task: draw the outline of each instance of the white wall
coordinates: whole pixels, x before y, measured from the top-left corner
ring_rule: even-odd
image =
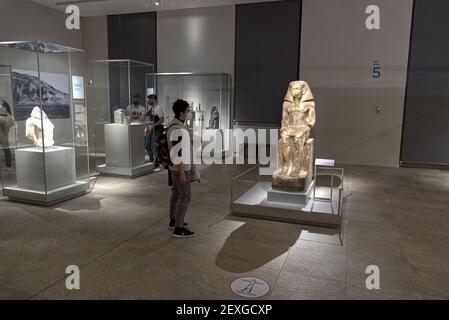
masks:
[[[199,72],[222,72],[233,74],[234,70],[235,19],[235,6],[218,7],[157,12],[158,66],[158,72],[178,72],[182,71]]]
[[[78,30],[66,30],[65,23],[67,16],[64,12],[55,10],[48,7],[37,4],[28,0],[0,0],[0,10],[1,14],[0,25],[0,41],[31,40],[37,40],[59,44],[77,48],[81,48],[81,32]]]
[[[388,166],[398,166],[402,126],[412,7],[412,0],[341,0],[337,1],[323,0],[303,0],[300,77],[309,83],[315,96],[317,112],[317,123],[314,133],[317,157],[335,159],[341,163],[345,163]],[[365,8],[372,4],[379,5],[381,12],[381,30],[368,31],[365,26],[366,15]],[[373,79],[371,75],[373,60],[380,60],[382,75],[380,79]],[[378,106],[383,107],[380,113],[375,112]]]
[[[230,87],[231,97],[233,92],[235,33],[235,6],[222,6],[205,8],[157,12],[157,61],[158,72],[192,72],[215,73],[226,73],[231,75]],[[222,110],[220,115],[222,126],[230,122],[232,118],[233,100],[231,99],[229,108],[226,112]],[[170,105],[160,99],[160,102],[166,110],[166,112],[170,112]],[[177,97],[180,98],[189,99],[189,97]],[[205,119],[209,119],[208,113]],[[203,104],[202,110],[206,109]]]

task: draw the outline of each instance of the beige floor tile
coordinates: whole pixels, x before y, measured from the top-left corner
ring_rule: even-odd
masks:
[[[313,246],[308,245],[296,247],[291,249],[282,272],[295,273],[323,278],[332,279],[342,281],[346,281],[346,267],[347,257],[346,248],[342,247],[323,244],[316,244]]]
[[[435,250],[423,249],[417,249],[413,247],[406,246],[405,253],[409,262],[412,264],[421,265],[430,267],[441,268],[449,270],[449,250],[444,251],[436,249]]]
[[[348,257],[347,281],[348,285],[366,290],[366,279],[371,275],[366,273],[367,267],[370,266],[376,266],[379,268],[380,276],[380,287],[381,289],[398,291],[418,294],[418,288],[412,272],[411,267],[407,259],[400,257],[381,257],[367,256],[356,254],[350,251]]]
[[[449,251],[449,233],[444,231],[432,230],[421,228],[420,226],[412,227],[400,227],[398,228],[402,243],[406,249],[421,250],[437,251],[442,251],[446,252]]]
[[[344,204],[344,224],[342,230],[334,230],[238,217],[228,214],[231,191],[231,178],[250,166],[212,166],[201,168],[202,183],[192,185],[193,193],[187,219],[196,235],[193,239],[175,240],[167,229],[170,192],[165,171],[133,179],[101,176],[96,182],[92,193],[45,209],[0,199],[0,299],[23,299],[37,294],[36,299],[238,299],[229,289],[229,283],[237,277],[250,276],[264,278],[273,288],[267,299],[435,299],[448,298],[449,240],[449,203],[446,196],[449,190],[449,175],[446,171],[408,168],[386,168],[347,165],[345,185],[347,197]],[[69,263],[81,266],[81,291],[69,291],[64,287],[65,268]],[[363,286],[367,276],[364,272],[368,264],[377,264],[381,271],[381,291],[369,291]]]
[[[270,298],[277,300],[340,300],[345,299],[345,290],[346,286],[344,281],[323,278],[307,275],[300,273],[283,271],[280,275],[271,295]]]
[[[409,292],[405,291],[399,291],[382,289],[376,290],[361,289],[361,288],[348,285],[347,288],[346,299],[351,300],[420,300],[421,298],[419,294]]]
[[[347,219],[355,221],[382,224],[391,225],[394,221],[394,217],[392,213],[388,211],[380,209],[374,208],[368,208],[352,207],[347,210],[346,215]]]
[[[416,278],[420,293],[424,299],[428,299],[431,297],[438,298],[442,298],[449,299],[449,273],[447,269],[435,268],[425,266],[417,265],[412,265],[412,269],[413,273]]]

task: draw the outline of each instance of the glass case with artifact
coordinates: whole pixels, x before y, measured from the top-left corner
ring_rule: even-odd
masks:
[[[147,75],[149,83],[153,82],[155,87],[149,90],[156,93],[158,97],[158,102],[163,109],[166,116],[166,125],[174,116],[171,105],[178,99],[182,99],[190,103],[192,114],[192,118],[187,125],[192,129],[201,134],[205,129],[214,130],[222,130],[231,128],[230,83],[230,75],[225,73],[156,73]]]
[[[85,104],[84,63],[84,54],[82,50],[37,41],[27,42],[0,42],[0,133],[2,153],[4,157],[0,165],[3,195],[13,200],[44,205],[50,205],[88,192],[90,188],[88,143],[87,138],[87,121]]]
[[[96,167],[99,173],[124,176],[133,178],[152,172],[155,165],[146,157],[146,148],[148,136],[146,128],[152,127],[148,116],[147,95],[155,85],[146,75],[153,72],[153,64],[130,60],[102,60],[92,62],[92,77],[93,97],[90,103],[95,112],[95,139]]]
[[[341,206],[342,207],[344,186],[343,171],[333,167],[326,171],[322,170],[320,164],[329,162],[316,160],[314,165],[314,140],[311,135],[316,119],[314,96],[308,84],[303,81],[292,81],[289,86],[282,105],[283,114],[277,151],[277,165],[264,168],[257,165],[236,176],[232,180],[232,190],[231,211],[244,216],[256,217],[328,227],[340,227],[342,222]],[[270,168],[275,168],[271,175],[266,174]]]

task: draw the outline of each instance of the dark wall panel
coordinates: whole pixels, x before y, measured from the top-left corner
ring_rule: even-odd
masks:
[[[411,40],[406,96],[401,153],[401,164],[449,165],[449,42],[449,21],[448,17],[449,7],[449,0],[434,0],[430,2],[423,0],[415,0]]]
[[[151,63],[157,66],[157,17],[155,12],[141,13],[117,15],[108,16],[109,59],[129,59]]]
[[[149,13],[141,13],[117,15],[108,16],[108,37],[109,59],[128,59],[150,63],[154,65],[154,69],[156,72],[157,60],[157,17],[154,11]],[[110,93],[111,105],[114,109],[119,107],[125,107],[130,103],[129,98],[127,69],[123,67],[110,67],[110,81],[111,91]],[[146,102],[144,98],[146,93],[145,88],[145,75],[143,71],[135,68],[131,72],[131,77],[130,82],[131,86],[130,91],[131,96],[139,93],[143,99],[142,103]]]
[[[282,102],[289,83],[298,79],[299,67],[299,50],[300,38],[301,0],[288,0],[286,1],[237,5],[236,10],[235,97],[235,118],[239,124],[254,123],[281,124]]]

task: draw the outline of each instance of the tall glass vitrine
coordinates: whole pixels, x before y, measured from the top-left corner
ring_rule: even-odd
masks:
[[[88,192],[90,187],[89,178],[89,165],[84,74],[84,51],[59,45],[36,41],[0,42],[0,100],[4,101],[0,111],[3,116],[2,126],[9,122],[7,138],[2,139],[1,181],[3,194],[13,200],[46,205],[50,205]]]
[[[90,104],[95,111],[95,154],[97,171],[101,173],[124,176],[133,178],[151,172],[155,164],[146,159],[145,142],[145,129],[150,125],[146,116],[148,109],[146,96],[154,86],[147,74],[152,73],[154,69],[153,65],[148,63],[124,59],[126,60],[100,60],[92,62],[92,77],[93,97]]]

